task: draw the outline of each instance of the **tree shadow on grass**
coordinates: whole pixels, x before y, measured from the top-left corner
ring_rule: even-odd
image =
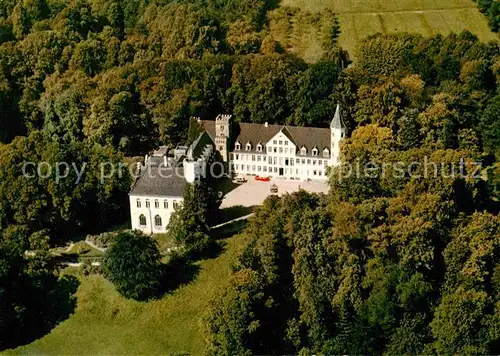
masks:
[[[164,295],[172,292],[180,287],[193,282],[199,274],[200,270],[200,266],[183,256],[173,256],[170,261],[162,266],[162,275],[163,277],[161,283],[160,297]]]
[[[28,344],[47,334],[61,322],[69,318],[76,308],[76,299],[75,294],[79,286],[79,280],[74,276],[68,275],[64,275],[59,278],[49,274],[43,281],[43,287],[39,286],[31,286],[23,301],[22,320],[16,319],[14,310],[3,310],[0,316],[0,318],[4,318],[4,326],[8,327],[2,330],[1,336],[5,340],[0,340],[0,351],[7,348],[13,348]]]
[[[209,245],[200,252],[194,252],[183,255],[179,255],[173,254],[168,262],[162,266],[162,272],[161,289],[158,297],[162,297],[164,295],[172,292],[180,287],[194,282],[200,272],[200,266],[197,262],[203,260],[214,259],[220,256],[226,249],[226,243],[221,241],[212,241]]]
[[[255,211],[256,207],[256,206],[247,207],[245,206],[232,206],[232,207],[221,209],[217,218],[217,224],[221,224],[253,213]]]

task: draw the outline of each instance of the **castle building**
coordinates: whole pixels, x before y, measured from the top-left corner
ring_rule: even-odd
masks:
[[[139,173],[129,194],[132,228],[150,234],[166,232],[170,218],[178,204],[182,204],[185,186],[208,176],[210,167],[220,153],[220,159],[238,175],[256,175],[287,179],[308,180],[327,180],[327,168],[340,164],[340,142],[347,135],[346,127],[342,120],[339,104],[329,128],[298,127],[294,126],[245,123],[234,123],[230,115],[218,115],[215,121],[199,120],[202,132],[190,146],[179,146],[170,152],[167,147],[161,147],[150,156],[146,156],[144,162],[138,166]]]
[[[201,127],[209,134],[222,158],[237,175],[255,175],[275,177],[282,177],[286,179],[307,180],[327,180],[327,168],[340,164],[340,141],[346,136],[347,130],[342,118],[339,105],[337,105],[336,112],[329,128],[300,127],[283,125],[277,125],[246,123],[232,123],[230,115],[219,115],[215,121],[200,120]]]

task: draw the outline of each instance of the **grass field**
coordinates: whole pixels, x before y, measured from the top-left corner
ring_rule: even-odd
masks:
[[[281,6],[297,7],[305,11],[313,13],[326,9],[332,9],[338,16],[342,32],[339,41],[341,46],[349,51],[351,56],[355,56],[355,49],[360,40],[367,36],[378,32],[383,33],[410,32],[430,36],[441,33],[445,35],[451,32],[459,33],[464,30],[468,30],[475,34],[483,41],[488,41],[498,39],[497,35],[490,31],[486,19],[471,0],[328,0],[282,0]],[[296,21],[292,18],[290,22],[288,38],[284,38],[283,33],[279,33],[275,36],[288,47],[293,43],[291,50],[297,53],[310,62],[319,59],[322,53],[321,44],[321,26],[315,25],[304,29],[304,21]],[[271,29],[278,27],[271,13]],[[297,38],[296,33],[302,33],[302,38]]]
[[[8,354],[21,355],[161,355],[175,354],[185,352],[195,355],[202,354],[204,347],[200,319],[215,291],[229,280],[231,261],[245,242],[242,236],[238,235],[225,240],[225,251],[216,259],[202,261],[199,265],[199,272],[192,282],[179,288],[175,291],[159,300],[143,303],[126,300],[118,294],[110,283],[100,276],[94,276],[83,278],[77,294],[77,307],[74,315],[59,325],[49,334],[31,344],[5,352]]]

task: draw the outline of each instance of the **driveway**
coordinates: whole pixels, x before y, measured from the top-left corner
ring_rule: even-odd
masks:
[[[259,205],[270,195],[270,188],[272,184],[277,184],[279,191],[279,195],[296,192],[299,188],[312,193],[328,193],[329,189],[327,182],[315,181],[306,182],[304,181],[296,181],[277,179],[272,179],[271,182],[267,182],[255,181],[255,177],[251,176],[247,176],[246,178],[248,182],[238,186],[233,190],[227,193],[222,203],[221,208],[226,208],[234,206],[240,206],[249,207]]]

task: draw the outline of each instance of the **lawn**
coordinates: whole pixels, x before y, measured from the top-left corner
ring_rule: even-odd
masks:
[[[313,62],[319,59],[322,54],[321,43],[325,25],[323,18],[310,21],[304,20],[307,16],[305,12],[313,13],[327,9],[332,9],[338,16],[342,32],[339,39],[340,45],[349,51],[351,56],[355,56],[355,50],[358,43],[365,37],[378,32],[383,33],[412,32],[428,36],[468,30],[475,34],[483,41],[488,41],[498,39],[498,35],[490,31],[486,19],[471,0],[356,0],[282,0],[281,6],[299,7],[303,11],[288,18],[288,26],[283,25],[283,17],[278,15],[280,9],[273,11],[270,16],[270,26],[272,34],[290,51],[296,53],[309,62]],[[282,32],[286,26],[288,31]]]
[[[77,293],[77,307],[73,315],[54,329],[51,333],[28,345],[7,352],[7,354],[37,355],[41,354],[50,355],[134,355],[141,354],[146,355],[175,354],[184,352],[196,355],[201,354],[204,348],[200,319],[215,291],[229,280],[231,261],[245,243],[244,239],[240,234],[224,240],[226,250],[217,258],[198,263],[199,271],[192,282],[179,288],[172,293],[159,300],[143,303],[126,300],[118,294],[110,283],[100,276],[83,277]]]

